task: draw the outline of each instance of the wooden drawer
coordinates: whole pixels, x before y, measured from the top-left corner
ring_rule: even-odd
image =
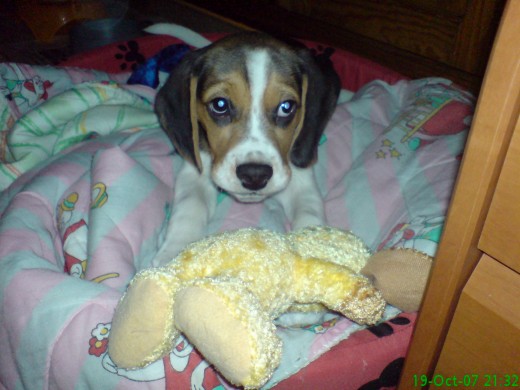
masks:
[[[454,4],[455,8],[460,8],[458,13],[451,13],[438,6],[434,10],[427,7],[431,2],[422,0],[412,5],[405,2],[396,2],[373,0],[338,0],[334,1],[312,0],[303,2],[299,0],[281,0],[277,2],[285,8],[348,30],[361,35],[393,45],[400,48],[448,63],[453,53],[458,31],[465,12],[465,4]],[[452,3],[461,3],[459,0]]]
[[[503,4],[501,0],[470,1],[464,0],[399,0],[395,1],[367,0],[274,0],[276,4],[294,13],[306,16],[311,20],[320,21],[353,33],[361,37],[368,38],[417,54],[423,57],[433,59],[476,74],[483,73],[486,61],[481,55],[491,44],[493,36],[485,36],[489,32],[488,28],[475,29],[476,26],[488,26],[496,24],[496,15],[500,14]]]
[[[520,275],[487,255],[483,255],[462,293],[436,368],[436,372],[442,379],[455,375],[460,379],[469,374],[479,375],[479,383],[471,388],[486,388],[485,379],[494,379],[483,375],[496,375],[498,380],[506,375],[520,375],[520,312],[519,308],[520,286]],[[488,382],[488,388],[498,388],[500,384],[494,385]]]
[[[512,138],[493,198],[479,243],[479,248],[481,249],[492,257],[497,259],[520,273],[520,120],[517,120],[515,132]]]

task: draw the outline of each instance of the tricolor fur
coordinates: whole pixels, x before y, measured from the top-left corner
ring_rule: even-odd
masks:
[[[278,198],[294,228],[325,223],[323,206],[311,168],[316,158],[318,142],[334,109],[339,91],[339,80],[329,61],[318,62],[306,48],[290,45],[260,33],[245,33],[227,37],[214,44],[188,54],[174,70],[156,98],[156,110],[161,124],[179,152],[188,161],[177,179],[172,220],[181,221],[180,217],[186,217],[185,223],[195,227],[183,227],[184,232],[171,232],[176,229],[172,223],[161,255],[165,260],[185,244],[199,238],[214,210],[218,187],[242,202],[259,202],[270,196]],[[168,250],[168,240],[185,241],[173,244],[174,249]]]

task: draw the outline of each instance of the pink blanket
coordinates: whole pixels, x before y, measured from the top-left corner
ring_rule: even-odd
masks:
[[[149,265],[162,238],[171,200],[174,177],[181,162],[158,125],[152,108],[155,91],[145,87],[125,86],[125,75],[68,68],[36,67],[4,63],[0,67],[1,166],[0,177],[0,383],[3,388],[92,388],[115,389],[213,388],[228,387],[187,341],[181,338],[172,354],[140,371],[118,370],[106,353],[112,313],[131,276]],[[319,148],[319,163],[315,166],[330,225],[351,229],[374,250],[384,247],[411,247],[434,255],[473,110],[472,97],[443,78],[411,81],[403,80],[393,84],[375,80],[357,91],[352,99],[339,105],[326,131],[326,140]],[[368,382],[381,381],[385,372],[399,368],[415,315],[401,313],[389,306],[384,324],[350,335],[361,328],[333,312],[300,324],[284,317],[278,331],[284,343],[284,361],[267,387],[279,383],[282,389],[297,377],[311,388],[342,383],[342,388],[357,388]],[[242,205],[225,196],[219,202],[217,213],[208,228],[208,233],[254,225],[283,232],[287,223],[273,200],[257,205]],[[335,59],[346,86],[356,84],[349,77],[361,77],[350,66]],[[312,376],[313,367],[332,370],[326,375]],[[341,353],[341,363],[325,359]],[[387,340],[388,352],[375,353]],[[338,348],[322,355],[345,338]],[[359,366],[369,358],[368,368]],[[314,365],[299,371],[320,357]]]

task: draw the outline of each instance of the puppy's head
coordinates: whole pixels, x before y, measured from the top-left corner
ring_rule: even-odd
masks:
[[[241,201],[254,203],[282,190],[287,186],[291,176],[290,166],[307,167],[315,161],[317,145],[326,124],[334,108],[339,90],[339,81],[330,64],[321,67],[305,48],[296,48],[259,33],[247,33],[228,37],[208,47],[188,54],[174,70],[165,85],[158,94],[156,101],[156,109],[160,122],[181,155],[202,170],[200,152],[208,153],[212,159],[211,174],[212,180],[220,187]]]

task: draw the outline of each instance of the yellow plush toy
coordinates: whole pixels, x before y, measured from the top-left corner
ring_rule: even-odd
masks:
[[[118,367],[130,369],[140,368],[168,354],[172,349],[181,332],[230,383],[248,388],[260,388],[270,377],[280,362],[282,345],[276,334],[273,320],[289,309],[307,304],[321,304],[361,324],[374,324],[380,319],[385,307],[383,296],[371,281],[386,283],[388,278],[379,278],[377,274],[385,260],[377,262],[367,278],[359,273],[373,257],[365,246],[354,234],[338,229],[323,227],[315,227],[284,235],[264,230],[246,229],[214,235],[190,245],[167,266],[145,270],[136,275],[118,306],[113,319],[109,343],[109,356]],[[421,263],[430,263],[426,256],[421,255]],[[403,292],[399,290],[397,296],[402,297]],[[398,272],[398,279],[404,279]]]

